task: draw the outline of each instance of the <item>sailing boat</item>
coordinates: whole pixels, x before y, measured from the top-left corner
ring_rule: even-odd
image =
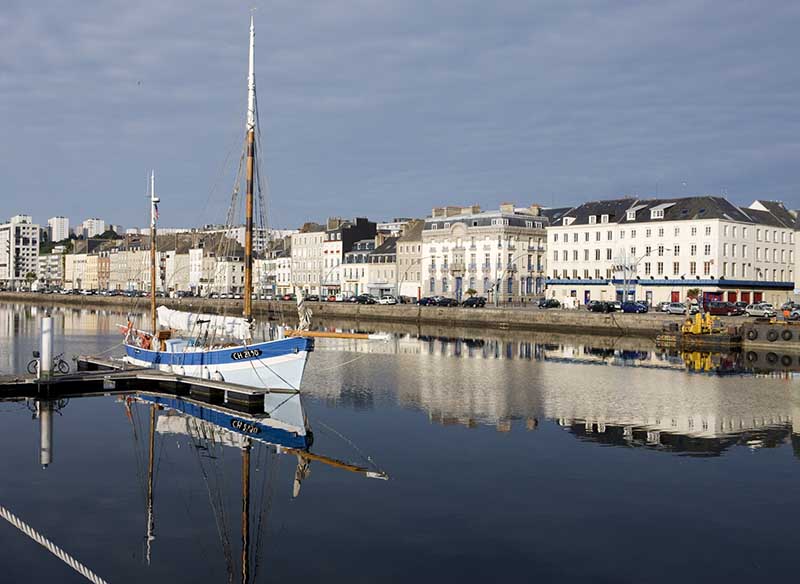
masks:
[[[251,343],[254,324],[252,313],[253,274],[254,172],[256,141],[256,96],[254,66],[254,22],[251,15],[250,29],[248,89],[245,148],[246,154],[246,178],[243,316],[239,317],[189,313],[170,309],[164,306],[156,307],[156,241],[159,198],[155,194],[154,172],[150,177],[151,235],[151,274],[150,331],[137,331],[130,322],[122,329],[125,336],[125,361],[133,365],[169,371],[182,375],[211,379],[266,389],[299,389],[309,353],[313,350],[313,339],[300,336],[285,338],[280,330],[276,340]],[[185,337],[173,338],[174,333]]]

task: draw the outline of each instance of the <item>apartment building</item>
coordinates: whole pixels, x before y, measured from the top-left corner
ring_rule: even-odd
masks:
[[[482,211],[479,206],[434,208],[422,231],[422,254],[421,260],[422,295],[441,295],[461,300],[469,289],[498,302],[520,301],[538,296],[544,290],[546,228],[550,219],[537,204],[520,209],[511,203],[503,203],[498,210]]]
[[[50,254],[46,254],[38,256],[38,270],[37,277],[41,285],[47,287],[61,287],[64,279],[64,274],[66,250],[65,246],[56,246],[52,249]]]
[[[69,220],[67,217],[59,216],[48,219],[48,228],[50,241],[55,242],[59,242],[69,238]]]
[[[761,301],[782,302],[793,292],[795,277],[795,215],[776,202],[756,200],[749,208],[739,207],[720,197],[699,196],[680,198],[638,199],[629,198],[585,203],[567,212],[548,229],[548,296],[577,298],[582,303],[590,300],[634,298],[654,303],[661,301],[684,301],[689,290],[699,289],[705,299],[753,302]]]
[[[39,270],[39,248],[40,226],[32,222],[31,216],[25,215],[18,215],[11,218],[5,223],[0,225],[0,286],[15,290],[26,288],[35,280]]]

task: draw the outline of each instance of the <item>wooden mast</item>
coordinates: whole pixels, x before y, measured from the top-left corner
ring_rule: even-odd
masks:
[[[158,330],[157,322],[156,303],[156,234],[156,224],[158,216],[158,210],[157,205],[160,200],[155,194],[154,185],[154,171],[151,171],[150,184],[151,217],[150,234],[150,277],[151,289],[150,293],[151,307],[151,330],[153,337],[151,345],[154,351],[159,349],[156,339]]]
[[[255,86],[254,63],[254,21],[251,14],[249,53],[248,95],[246,130],[246,146],[247,150],[246,169],[246,187],[244,261],[244,303],[243,316],[248,319],[252,319],[252,290],[253,254],[253,219],[254,199],[253,192],[255,148]]]
[[[147,502],[147,520],[146,543],[146,562],[150,566],[151,557],[152,543],[155,538],[154,531],[154,509],[153,505],[154,493],[153,487],[154,471],[155,437],[156,404],[152,404],[150,410],[149,454],[148,467]]]
[[[242,450],[242,519],[241,523],[242,537],[242,584],[248,584],[249,580],[250,546],[249,538],[250,532],[249,520],[250,510],[250,465],[251,443],[249,438],[246,437],[244,446]]]

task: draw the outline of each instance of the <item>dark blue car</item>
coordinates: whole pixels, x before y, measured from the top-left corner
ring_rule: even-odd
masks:
[[[622,311],[625,313],[648,313],[648,307],[645,303],[638,301],[630,301],[622,303]]]

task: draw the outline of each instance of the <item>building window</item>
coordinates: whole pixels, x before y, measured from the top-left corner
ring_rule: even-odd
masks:
[[[657,275],[663,275],[664,267],[664,263],[662,262],[657,262]]]
[[[706,236],[710,236],[712,230],[710,225],[706,225],[708,226],[705,226],[705,234]]]
[[[559,238],[559,234],[557,232],[553,234],[553,240],[554,242],[558,242]]]
[[[703,263],[703,275],[708,275],[710,274],[711,262],[707,261],[706,261],[704,262]]]
[[[673,275],[676,276],[680,275],[680,262],[673,262]]]
[[[611,231],[607,231],[607,239],[608,241],[612,241],[613,239],[613,232]]]
[[[646,238],[650,238],[651,236],[651,231],[653,231],[649,228],[647,228],[645,232],[645,236]]]
[[[611,248],[607,248],[606,251],[607,260],[611,260],[612,258],[612,250]]]
[[[584,232],[584,241],[588,242],[590,239],[590,234],[587,230],[587,232]]]
[[[663,237],[664,235],[664,228],[659,228],[658,231],[658,237]]]
[[[601,253],[600,249],[596,249],[595,252],[595,260],[598,261],[601,259]]]
[[[690,267],[689,271],[690,275],[696,275],[697,270],[697,266],[696,262],[692,261],[691,263],[690,261]]]
[[[659,257],[663,257],[665,248],[664,247],[663,245],[659,245],[657,249],[657,252]]]
[[[674,245],[673,248],[673,255],[677,257],[678,256],[680,255],[680,246],[678,245]]]
[[[599,231],[598,230],[595,234],[595,239],[596,241],[600,241],[601,239],[601,232]]]
[[[601,216],[601,223],[606,224],[609,222],[609,216],[608,214],[604,214],[602,215]]]
[[[430,293],[434,293],[435,291],[435,278],[431,277],[429,283],[429,291]]]
[[[630,254],[634,259],[636,256],[636,247],[631,247],[630,250]]]
[[[596,219],[598,218],[594,215],[590,215],[589,218],[589,224],[592,225],[596,224]]]
[[[594,275],[595,279],[599,279],[600,277],[600,269],[595,269]]]
[[[650,275],[651,271],[651,266],[650,262],[645,262],[644,267],[644,271],[645,275]]]
[[[631,232],[631,238],[634,239],[636,238],[637,233],[635,229],[632,229]]]
[[[646,246],[645,249],[645,256],[649,257],[651,254],[652,249],[651,246]]]
[[[691,231],[691,236],[696,236],[697,232],[697,228],[695,227],[691,227],[690,233]]]
[[[695,256],[697,251],[697,247],[696,244],[692,244],[690,247],[690,254],[691,256]]]
[[[625,237],[625,231],[623,230],[620,231],[620,235],[619,237],[620,239],[624,239]]]
[[[588,249],[584,249],[584,261],[589,261],[589,251]]]
[[[627,219],[629,221],[635,221],[636,217],[636,211],[632,211],[627,211],[627,215],[626,213]]]
[[[708,256],[711,255],[711,244],[705,244],[704,247],[704,255]],[[727,247],[727,244],[725,244],[725,247]],[[723,255],[726,255],[726,253],[723,253]]]
[[[674,230],[674,236],[677,237],[680,235],[680,229],[679,227],[675,227]]]
[[[723,228],[723,236],[727,237],[728,235],[728,225],[724,225]]]
[[[448,292],[448,280],[447,278],[443,278],[442,281],[442,291],[443,293]]]

